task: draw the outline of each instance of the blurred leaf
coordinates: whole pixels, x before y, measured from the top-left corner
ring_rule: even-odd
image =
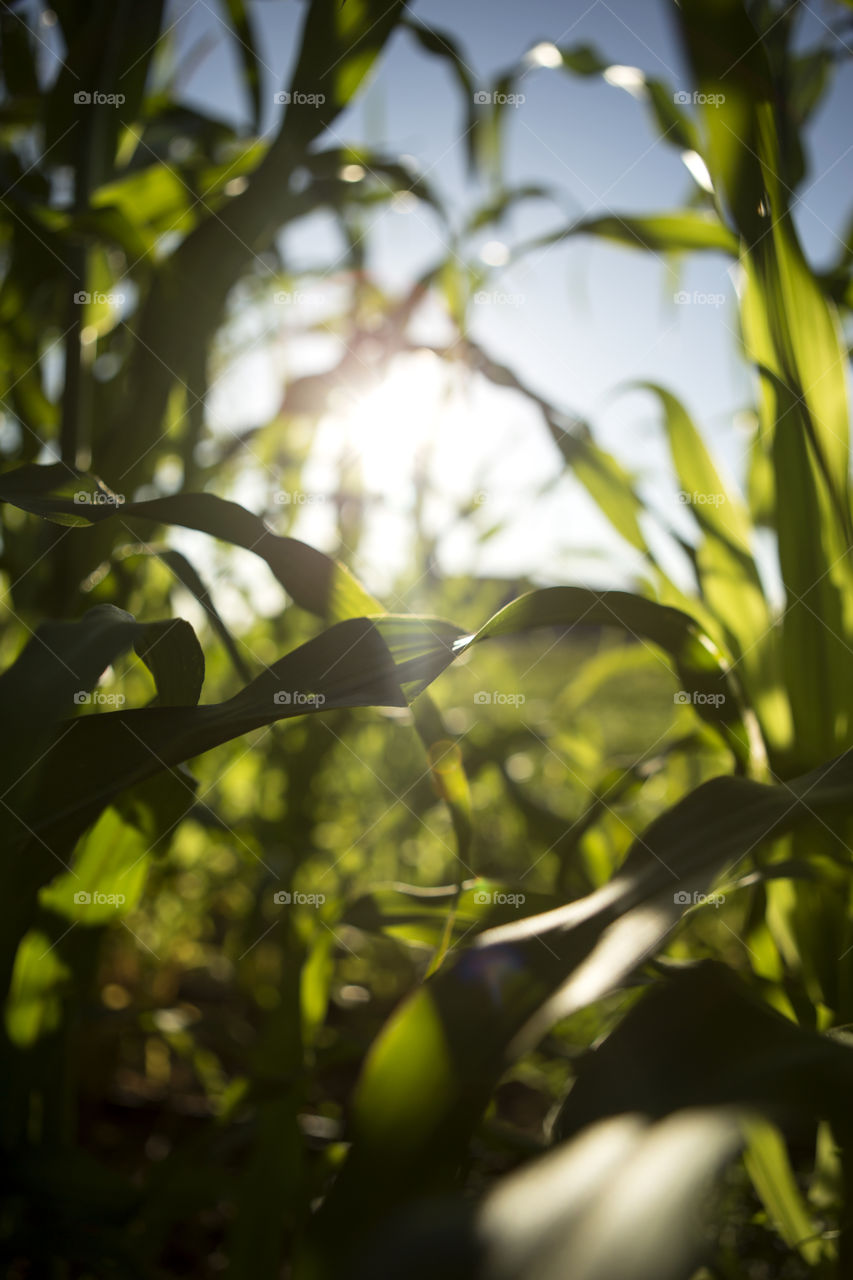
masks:
[[[775,744],[786,746],[790,733],[790,717],[783,699],[781,655],[772,616],[753,557],[752,533],[747,512],[739,497],[723,482],[701,436],[682,403],[664,388],[652,383],[638,383],[639,387],[653,392],[662,406],[668,443],[685,507],[703,535],[696,551],[696,566],[702,594],[708,607],[723,629],[726,646],[738,665],[746,691],[766,735]]]
[[[233,28],[238,55],[242,64],[244,82],[252,109],[252,124],[255,132],[260,132],[261,124],[261,87],[260,62],[253,33],[249,7],[245,0],[224,0],[224,7]]]
[[[655,125],[662,141],[686,151],[699,151],[698,134],[693,120],[682,104],[684,100],[680,94],[674,93],[672,85],[650,76],[637,67],[626,67],[608,62],[594,47],[586,45],[559,48],[563,68],[568,72],[585,77],[602,76],[608,84],[627,92],[648,105]]]
[[[150,842],[144,833],[124,820],[114,807],[106,809],[78,846],[70,869],[52,880],[39,893],[39,904],[69,920],[92,926],[102,925],[125,915],[138,905],[148,873]],[[188,805],[193,793],[186,791],[186,797]]]
[[[571,1273],[572,1280],[689,1280],[706,1251],[699,1210],[707,1207],[709,1183],[736,1154],[742,1142],[740,1116],[734,1111],[691,1110],[650,1126],[637,1117],[620,1117],[592,1127],[574,1141],[509,1174],[472,1209],[441,1201],[423,1203],[392,1224],[355,1272],[355,1280],[388,1280],[404,1274],[412,1280],[426,1280],[437,1275],[452,1280],[561,1280]]]
[[[424,51],[446,62],[459,87],[463,113],[463,128],[459,131],[465,145],[469,171],[473,173],[477,167],[478,155],[477,141],[478,127],[478,117],[475,107],[475,94],[478,90],[472,67],[455,39],[444,30],[439,30],[406,16],[402,19],[401,26],[412,34]]]
[[[0,771],[5,787],[0,825],[3,832],[6,882],[15,889],[2,902],[4,954],[0,972],[0,985],[4,990],[14,951],[32,915],[37,889],[66,862],[67,845],[56,850],[34,833],[35,824],[55,802],[58,794],[48,776],[51,747],[63,742],[78,722],[110,719],[109,714],[82,717],[77,721],[66,721],[75,706],[89,701],[91,692],[106,667],[138,641],[157,633],[128,613],[109,605],[98,605],[76,622],[44,622],[13,665],[0,675],[0,701],[6,732],[0,754]],[[161,651],[157,668],[164,681],[177,635],[182,649],[198,647],[198,641],[188,639],[189,624],[168,620],[160,634]],[[74,764],[85,787],[99,789],[105,758],[99,754],[93,760],[75,759]],[[79,798],[63,778],[63,784],[72,802]],[[30,843],[31,856],[21,856],[22,847]],[[93,818],[101,805],[90,811]]]
[[[749,723],[748,712],[744,722],[740,696],[730,677],[728,660],[688,614],[646,598],[621,591],[597,591],[576,587],[553,587],[531,592],[506,606],[473,636],[459,642],[457,649],[461,652],[472,643],[541,626],[561,626],[569,628],[577,624],[617,627],[642,643],[650,641],[672,657],[683,685],[678,698],[694,705],[699,715],[718,728],[742,764],[751,751],[760,754],[761,748]]]
[[[613,989],[659,948],[682,914],[723,868],[734,864],[760,842],[853,804],[853,753],[781,787],[724,776],[705,783],[656,820],[635,841],[622,868],[611,881],[587,897],[544,914],[482,933],[471,947],[455,956],[395,1012],[370,1050],[355,1096],[352,1151],[319,1222],[346,1249],[346,1242],[368,1231],[377,1216],[409,1195],[442,1186],[453,1177],[477,1121],[505,1066],[539,1039],[550,1026]]]
[[[247,683],[250,678],[249,670],[230,631],[221,617],[204,582],[189,560],[183,554],[172,548],[165,547],[156,550],[155,554],[172,572],[178,580],[193,596],[205,611],[212,628],[220,638],[238,675]]]
[[[709,1183],[735,1155],[742,1142],[739,1115],[731,1111],[690,1110],[646,1128],[633,1117],[622,1117],[589,1130],[573,1144],[552,1153],[510,1177],[488,1197],[479,1216],[479,1233],[488,1241],[484,1277],[495,1280],[519,1280],[534,1274],[541,1280],[561,1280],[570,1256],[573,1280],[687,1280],[706,1251],[699,1213],[707,1204]]]
[[[289,150],[303,149],[331,125],[356,92],[391,33],[400,22],[404,5],[403,0],[367,0],[341,5],[338,0],[313,0],[306,13],[297,60],[291,78],[282,136]],[[322,95],[322,101],[316,102],[316,95]]]
[[[6,92],[9,98],[36,96],[39,89],[34,46],[29,27],[23,16],[7,10],[0,17],[0,67]]]
[[[555,199],[555,192],[541,184],[527,184],[503,191],[478,209],[469,219],[464,229],[464,234],[471,234],[493,223],[499,223],[517,204],[534,199]]]
[[[709,163],[713,177],[720,182],[753,263],[778,366],[772,368],[802,405],[802,420],[823,475],[849,527],[848,478],[849,457],[847,396],[838,321],[828,306],[803,255],[788,206],[788,195],[779,179],[779,137],[772,112],[775,94],[764,50],[741,0],[720,0],[711,7],[702,0],[686,0],[681,9],[683,32],[699,86],[704,95],[702,112],[709,139]]]
[[[31,816],[31,824],[40,842],[45,837],[62,845],[77,836],[101,809],[123,788],[245,733],[278,720],[343,707],[366,706],[403,706],[452,661],[451,641],[459,635],[459,629],[441,620],[386,616],[375,620],[360,618],[339,623],[279,660],[228,701],[204,706],[160,706],[82,717],[64,727],[43,762],[42,784],[50,801]]]
[[[11,983],[4,1011],[6,1031],[11,1042],[18,1048],[25,1048],[33,1044],[42,1036],[56,1029],[62,1018],[62,995],[71,975],[68,966],[54,949],[46,935],[37,930],[31,930],[23,937],[17,951]]]
[[[524,246],[525,251],[558,244],[576,235],[593,235],[631,247],[662,253],[704,250],[716,251],[736,256],[738,251],[738,240],[723,224],[716,215],[688,210],[650,215],[610,215],[581,219],[567,228],[538,237]]]
[[[120,515],[123,521],[134,518],[192,528],[251,551],[265,560],[280,583],[300,606],[333,621],[380,611],[381,607],[357,582],[345,567],[300,541],[274,534],[259,517],[237,504],[210,494],[183,494],[141,502],[120,502],[99,480],[79,472],[76,476],[61,464],[45,467],[26,467],[0,476],[0,499],[57,522],[94,523]],[[71,501],[66,495],[77,485],[80,493],[93,495],[85,501]]]
[[[450,920],[452,945],[474,932],[545,910],[556,904],[554,899],[542,893],[531,893],[520,884],[480,877],[461,884],[423,888],[405,884],[377,885],[347,908],[343,918],[348,923],[367,932],[383,932],[408,942],[434,947],[439,945]]]
[[[797,1185],[784,1142],[777,1129],[766,1121],[754,1119],[746,1127],[747,1143],[744,1161],[757,1192],[786,1245],[800,1254],[806,1263],[812,1266],[819,1264],[824,1254],[824,1249],[820,1234]]]
[[[825,1116],[837,1118],[845,1113],[853,1071],[853,1046],[839,1039],[802,1028],[778,1014],[727,967],[711,960],[679,968],[671,967],[623,1017],[614,1031],[579,1064],[577,1076],[555,1123],[555,1134],[563,1141],[604,1118],[628,1112],[658,1118],[688,1107],[742,1105],[788,1120]],[[630,1073],[625,1071],[626,1060],[633,1064]]]

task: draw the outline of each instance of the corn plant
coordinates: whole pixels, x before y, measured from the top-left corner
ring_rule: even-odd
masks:
[[[694,529],[690,588],[667,575],[646,534],[651,514],[626,469],[596,442],[592,428],[539,396],[467,335],[464,303],[481,281],[458,267],[466,236],[538,190],[504,190],[471,216],[452,253],[397,299],[366,287],[356,232],[363,205],[405,191],[446,217],[436,194],[398,159],[346,146],[337,119],[393,35],[415,40],[456,75],[470,128],[472,171],[498,163],[502,101],[528,62],[499,76],[490,111],[478,114],[468,62],[451,38],[411,18],[404,5],[313,0],[307,7],[278,132],[260,137],[262,69],[247,5],[223,5],[254,117],[250,136],[181,106],[170,82],[163,6],[57,4],[65,61],[47,86],[31,29],[16,11],[3,15],[4,312],[3,569],[2,918],[4,1207],[0,1239],[13,1276],[205,1274],[203,1213],[216,1220],[211,1269],[249,1276],[622,1280],[743,1275],[742,1258],[786,1275],[848,1276],[853,1262],[849,1093],[851,1079],[850,807],[853,796],[851,521],[843,314],[851,302],[849,255],[820,277],[805,258],[791,213],[805,172],[801,131],[831,74],[835,48],[798,51],[795,10],[733,0],[685,0],[674,10],[701,109],[686,111],[672,87],[646,77],[642,93],[662,133],[704,175],[689,208],[578,221],[549,237],[598,236],[654,253],[724,252],[737,270],[742,351],[755,372],[756,418],[747,498],[725,486],[700,428],[666,387],[650,384]],[[301,458],[260,428],[206,455],[205,396],[236,288],[254,297],[289,277],[276,232],[330,208],[348,238],[354,297],[340,322],[379,345],[384,363],[409,345],[408,321],[427,292],[442,297],[458,333],[442,356],[533,401],[565,465],[648,567],[634,592],[557,584],[509,594],[502,583],[445,584],[434,612],[388,610],[346,565],[213,490],[246,449],[298,477]],[[196,1002],[164,1007],[180,966],[145,960],[152,994],[139,1014],[149,1084],[172,1056],[204,1087],[207,1108],[197,1127],[175,1121],[159,1172],[110,1167],[81,1130],[87,1036],[104,1034],[89,1004],[106,964],[108,1007],[122,1018],[120,927],[168,889],[171,857],[215,862],[223,830],[254,859],[269,901],[288,906],[269,975],[251,953],[267,923],[255,908],[215,910],[222,960],[240,975],[206,1038],[189,1030]],[[589,657],[570,645],[548,669],[555,710],[579,738],[589,689],[665,668],[684,733],[667,724],[631,758],[573,743],[588,799],[569,820],[525,789],[512,766],[516,729],[466,743],[439,700],[465,664],[589,628],[622,639]],[[305,877],[339,808],[365,806],[370,783],[329,763],[330,750],[384,737],[412,777],[396,808],[441,809],[450,856],[432,884],[367,873],[318,895]],[[233,635],[202,572],[167,537],[174,527],[255,556],[289,597],[285,617]],[[553,1105],[538,1142],[499,1123],[501,1088],[526,1072],[546,1081]],[[320,412],[331,387],[357,374],[351,352],[331,374],[291,380],[277,431]],[[386,1004],[356,1020],[332,1000],[336,972],[360,976],[339,986],[358,1002],[377,970],[386,979]],[[774,609],[754,558],[757,528],[774,536],[786,603]],[[474,798],[496,770],[513,844],[483,838],[489,816]],[[570,75],[606,75],[608,60],[587,47],[566,47],[550,62]],[[226,821],[230,767],[247,769],[258,811]],[[345,1106],[335,1111],[328,1079],[346,1066]],[[341,168],[358,164],[375,187],[353,191]],[[206,621],[196,629],[176,609],[189,593]],[[158,465],[177,458],[182,482],[168,490]],[[107,668],[125,673],[129,699],[101,680]],[[252,733],[251,759],[220,754]],[[196,773],[227,758],[220,775],[202,789]],[[699,1212],[714,1182],[717,1208],[703,1225]]]

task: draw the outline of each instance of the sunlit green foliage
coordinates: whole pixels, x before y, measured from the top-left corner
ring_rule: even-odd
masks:
[[[851,1275],[853,1047],[850,811],[853,800],[853,597],[845,334],[853,292],[849,252],[820,277],[805,258],[790,211],[804,172],[803,128],[832,79],[828,51],[795,52],[795,9],[738,0],[683,0],[674,10],[701,107],[694,115],[661,80],[632,78],[662,137],[708,170],[688,208],[579,220],[517,252],[587,235],[656,253],[724,252],[739,270],[742,349],[755,374],[754,460],[745,499],[724,484],[703,430],[666,387],[647,383],[693,523],[691,587],[672,579],[647,532],[655,519],[622,462],[471,339],[466,315],[486,270],[468,261],[467,238],[545,189],[501,187],[501,99],[530,63],[506,69],[482,112],[462,50],[393,2],[310,0],[278,131],[260,136],[262,67],[248,4],[221,5],[243,73],[251,133],[178,105],[161,4],[66,2],[55,6],[66,62],[52,85],[40,79],[36,36],[18,12],[3,14],[1,157],[8,188],[0,222],[2,584],[0,802],[4,1198],[0,1250],[13,1278],[232,1274],[237,1280],[426,1277],[601,1280]],[[251,511],[228,495],[258,462],[296,491],[331,392],[365,376],[351,350],[330,373],[291,379],[279,416],[234,439],[208,431],[204,401],[241,312],[296,284],[276,233],[320,211],[332,212],[345,236],[347,301],[328,326],[370,343],[375,373],[409,342],[409,322],[426,296],[441,306],[454,335],[441,357],[529,399],[568,469],[645,566],[632,592],[492,579],[440,578],[429,554],[379,600],[353,572],[361,518],[341,476],[338,559],[290,536],[292,509]],[[347,147],[328,132],[394,35],[445,62],[460,90],[470,170],[492,180],[493,197],[468,215],[450,253],[399,297],[387,297],[364,273],[358,230],[364,207],[406,194],[451,224],[434,191],[399,158]],[[626,77],[593,48],[548,46],[554,75]],[[786,597],[781,611],[769,599],[755,558],[757,529],[771,531]],[[172,539],[176,528],[208,539],[203,568]],[[258,613],[249,560],[282,604]]]

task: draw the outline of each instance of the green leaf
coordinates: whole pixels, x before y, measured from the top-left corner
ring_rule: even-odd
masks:
[[[295,716],[355,706],[406,706],[453,658],[452,644],[460,629],[442,620],[387,616],[373,620],[362,618],[339,623],[280,659],[227,702],[202,706],[158,706],[84,717],[65,726],[44,759],[42,784],[49,801],[30,816],[30,825],[40,841],[57,842],[60,848],[78,836],[88,823],[120,790],[256,728]]]
[[[0,500],[58,522],[95,523],[121,515],[122,521],[140,520],[171,524],[196,530],[253,552],[264,560],[285,589],[301,607],[332,621],[379,612],[382,606],[366,592],[344,566],[298,540],[274,534],[263,521],[238,504],[207,493],[183,494],[141,502],[123,502],[95,477],[71,471],[61,463],[46,467],[30,466],[0,476]],[[77,493],[77,502],[68,496],[69,492]]]
[[[261,87],[260,64],[253,32],[249,6],[242,0],[224,0],[224,7],[233,28],[238,55],[242,64],[244,82],[252,109],[252,122],[254,131],[259,134],[261,127]]]
[[[647,215],[608,215],[582,219],[562,230],[537,238],[524,247],[524,251],[558,244],[574,236],[591,235],[613,241],[624,246],[662,253],[704,250],[721,252],[735,257],[738,252],[738,240],[714,214],[685,210]]]
[[[404,7],[403,0],[391,0],[391,4],[376,0],[367,0],[341,5],[338,0],[313,0],[307,11],[297,60],[289,85],[290,101],[286,108],[282,137],[291,152],[305,148],[331,125],[356,92],[388,38],[400,21]]]
[[[774,746],[787,747],[792,727],[784,695],[780,640],[753,557],[752,532],[746,508],[739,497],[723,481],[698,429],[680,401],[662,386],[643,382],[635,385],[652,392],[661,404],[668,443],[681,490],[680,498],[702,535],[695,554],[696,569],[704,602],[721,627],[723,641],[735,662],[750,702],[766,736]]]
[[[648,105],[655,125],[659,132],[661,140],[683,151],[699,151],[698,133],[690,115],[676,98],[672,85],[650,76],[636,67],[624,67],[609,63],[594,47],[587,45],[560,48],[563,68],[568,72],[585,77],[602,76],[607,83],[628,92]]]
[[[4,1009],[5,1029],[10,1040],[17,1048],[25,1048],[33,1044],[42,1036],[56,1029],[61,1020],[63,992],[71,976],[69,968],[54,949],[46,935],[37,930],[31,930],[24,936],[17,951],[10,988]]]
[[[699,1212],[707,1208],[709,1182],[733,1159],[742,1143],[741,1117],[734,1111],[692,1110],[652,1125],[633,1115],[603,1122],[569,1143],[505,1176],[473,1209],[455,1202],[432,1201],[393,1221],[355,1269],[354,1280],[391,1280],[404,1274],[411,1280],[471,1280],[563,1280],[570,1273],[572,1280],[687,1280],[706,1253]]]
[[[736,685],[730,677],[728,661],[711,639],[690,616],[682,611],[630,593],[618,591],[597,591],[576,587],[553,587],[531,592],[508,605],[491,619],[474,635],[459,643],[460,652],[472,643],[541,626],[561,626],[569,628],[576,624],[615,626],[642,643],[652,642],[672,657],[683,686],[678,698],[694,705],[701,716],[719,729],[741,763],[746,760],[751,750],[760,752],[760,745],[744,711]]]
[[[539,1039],[551,1025],[611,991],[662,944],[682,914],[723,868],[734,864],[758,844],[812,820],[826,820],[835,808],[849,812],[853,798],[853,752],[784,786],[770,786],[744,779],[721,777],[704,784],[659,818],[635,841],[622,868],[612,880],[591,895],[550,912],[482,933],[471,948],[456,954],[394,1013],[368,1054],[354,1100],[352,1151],[321,1218],[321,1228],[344,1241],[369,1229],[371,1222],[403,1197],[450,1181],[464,1154],[474,1126],[505,1066]]]
[[[104,604],[91,609],[77,622],[44,622],[12,666],[0,675],[0,703],[7,732],[4,746],[0,747],[0,775],[5,779],[23,779],[50,739],[54,727],[73,712],[75,706],[87,701],[91,691],[106,668],[145,634],[146,624],[139,623],[126,611]]]
[[[481,877],[461,884],[424,888],[403,884],[377,885],[347,908],[342,919],[365,932],[382,932],[407,942],[433,947],[440,945],[450,920],[452,943],[487,928],[543,911],[554,905],[556,901],[543,893],[532,893],[522,885]]]
[[[659,1118],[681,1109],[699,1106],[743,1106],[771,1117],[781,1115],[812,1119],[821,1116],[837,1119],[845,1114],[853,1075],[853,1047],[847,1042],[798,1026],[771,1008],[730,969],[714,960],[669,968],[625,1014],[614,1031],[579,1063],[576,1078],[555,1123],[555,1134],[563,1141],[604,1118],[628,1112]],[[626,1060],[633,1064],[630,1073],[624,1070]]]
[[[623,1117],[594,1128],[567,1147],[561,1148],[506,1179],[487,1199],[478,1216],[478,1234],[487,1241],[484,1275],[489,1280],[523,1280],[533,1274],[545,1280],[566,1276],[566,1258],[571,1258],[571,1280],[680,1280],[692,1274],[707,1250],[701,1229],[701,1211],[707,1208],[709,1182],[733,1159],[742,1143],[740,1116],[732,1111],[690,1110],[648,1127],[633,1117]]]
[[[76,706],[86,702],[103,671],[136,642],[144,642],[150,624],[138,623],[131,614],[110,605],[98,605],[77,621],[43,623],[12,666],[0,676],[0,704],[5,728],[0,754],[0,776],[5,781],[0,823],[3,841],[4,873],[10,892],[0,905],[4,957],[0,963],[0,985],[5,990],[13,953],[32,913],[38,888],[64,864],[69,845],[60,843],[57,849],[35,834],[35,826],[54,803],[55,795],[48,762],[56,748],[85,721],[111,720],[110,712],[68,721]],[[189,624],[168,620],[159,668],[165,671],[176,635],[180,635],[182,648],[199,646],[185,631]],[[99,753],[94,759],[74,761],[75,769],[83,770],[84,788],[97,787],[107,761]],[[31,853],[23,856],[22,849],[29,844]]]
[[[686,0],[679,12],[687,49],[704,103],[702,110],[708,141],[706,156],[715,185],[725,199],[744,246],[743,322],[747,351],[762,375],[762,423],[773,456],[780,565],[788,599],[784,634],[785,668],[797,733],[794,749],[800,762],[826,757],[850,742],[853,728],[849,714],[851,682],[843,600],[850,590],[849,548],[853,543],[849,488],[849,426],[844,347],[835,310],[826,300],[803,253],[791,214],[789,192],[780,175],[784,172],[776,105],[783,81],[772,73],[767,51],[740,0],[719,0],[710,8],[700,0]]]
[[[528,200],[555,200],[555,192],[541,184],[527,184],[502,191],[473,213],[465,225],[464,234],[469,235],[493,223],[500,223],[504,216],[518,204]]]
[[[218,611],[206,585],[192,564],[183,554],[172,548],[164,547],[155,549],[154,553],[179,581],[194,597],[204,610],[212,628],[220,638],[238,675],[247,683],[250,678],[250,673],[233,636]]]
[[[39,892],[39,905],[67,919],[90,926],[102,925],[125,915],[137,906],[143,891],[149,867],[150,842],[144,833],[123,819],[114,807],[106,809],[78,846],[70,869],[54,879]],[[186,790],[187,808],[193,792]]]
[[[744,1157],[744,1163],[761,1200],[784,1242],[788,1247],[797,1251],[806,1263],[812,1266],[819,1264],[824,1254],[819,1228],[810,1213],[797,1185],[785,1144],[778,1130],[767,1121],[754,1119],[746,1127],[747,1147]]]
[[[183,619],[175,618],[146,625],[134,644],[135,649],[153,675],[157,686],[157,704],[165,706],[194,706],[199,702],[205,671],[204,655],[193,628]]]
[[[470,174],[476,170],[478,158],[479,115],[475,109],[475,94],[478,89],[470,62],[455,39],[445,31],[413,20],[408,16],[403,18],[401,26],[411,34],[425,52],[446,62],[459,88],[463,114],[463,126],[459,132],[464,141]]]

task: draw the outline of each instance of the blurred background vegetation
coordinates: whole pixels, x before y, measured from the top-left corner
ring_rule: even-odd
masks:
[[[574,14],[545,1],[518,11],[364,0],[19,3],[0,5],[0,388],[2,835],[5,856],[1,1255],[11,1277],[490,1277],[495,1280],[851,1275],[849,1084],[853,1080],[849,828],[853,620],[846,378],[853,255],[848,224],[851,6],[703,0]],[[697,1220],[717,1173],[713,1216]]]

